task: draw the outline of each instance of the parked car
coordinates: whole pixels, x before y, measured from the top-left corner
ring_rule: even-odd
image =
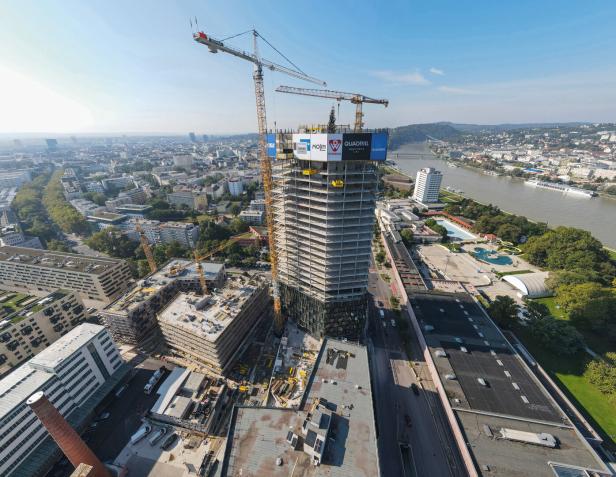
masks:
[[[97,421],[102,421],[106,420],[110,417],[110,413],[108,412],[104,412],[98,416]]]

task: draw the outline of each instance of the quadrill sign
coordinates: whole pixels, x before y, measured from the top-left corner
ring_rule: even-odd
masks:
[[[366,133],[350,133],[348,134],[344,134],[342,140],[342,161],[353,160],[370,160],[372,138],[372,134]]]

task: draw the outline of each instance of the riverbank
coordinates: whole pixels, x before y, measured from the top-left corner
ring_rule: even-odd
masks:
[[[493,176],[484,174],[480,169],[459,166],[449,167],[444,159],[436,157],[426,143],[408,144],[401,149],[389,152],[388,159],[396,162],[395,171],[413,179],[420,168],[433,167],[441,171],[443,175],[443,189],[447,186],[462,191],[462,196],[471,199],[480,204],[493,204],[503,211],[513,215],[524,216],[534,222],[545,222],[552,228],[561,225],[574,227],[589,231],[607,247],[616,250],[616,236],[613,232],[613,224],[616,220],[616,200],[608,200],[602,197],[588,198],[559,194],[551,190],[529,187],[521,180],[513,180],[508,176]]]

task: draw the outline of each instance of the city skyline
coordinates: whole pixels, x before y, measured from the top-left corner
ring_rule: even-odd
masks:
[[[306,22],[298,22],[298,9],[282,3],[265,7],[243,2],[203,5],[193,2],[179,6],[158,2],[133,2],[128,5],[68,1],[59,6],[49,2],[7,2],[0,8],[7,26],[0,33],[1,46],[0,133],[18,136],[25,133],[44,134],[184,133],[230,134],[256,131],[251,67],[228,58],[215,57],[192,41],[189,18],[198,17],[199,28],[221,39],[253,27],[309,74],[327,80],[329,88],[390,99],[389,109],[366,107],[367,127],[393,127],[407,124],[446,121],[483,124],[574,121],[613,122],[616,105],[616,66],[609,61],[616,34],[611,27],[616,16],[616,6],[605,1],[587,4],[544,2],[538,6],[527,2],[505,6],[479,2],[462,7],[450,1],[436,6],[396,3],[386,7],[363,3],[343,4],[336,13],[314,5],[311,10],[320,16],[300,15]],[[272,91],[280,84],[309,85],[266,71],[265,80],[269,127],[296,127],[298,123],[325,122],[332,102],[277,94]],[[342,103],[340,123],[352,122],[353,106]],[[262,43],[263,57],[285,63],[273,50]],[[249,37],[231,39],[229,44],[249,50]]]

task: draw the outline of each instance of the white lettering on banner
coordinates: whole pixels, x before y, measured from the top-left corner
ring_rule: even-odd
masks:
[[[369,141],[361,140],[357,140],[355,141],[345,141],[344,144],[345,147],[369,147]]]

